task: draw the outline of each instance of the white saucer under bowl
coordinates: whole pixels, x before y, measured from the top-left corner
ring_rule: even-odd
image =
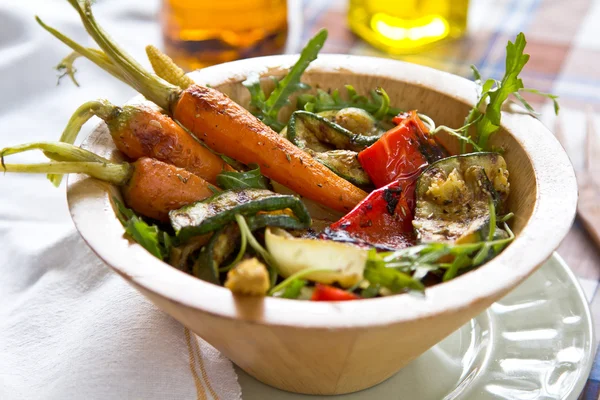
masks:
[[[364,400],[369,399],[392,400],[509,399],[576,399],[583,389],[592,365],[595,346],[592,320],[587,301],[575,277],[561,258],[555,253],[538,271],[508,295],[415,360],[390,379],[370,389],[347,395],[333,396],[309,396],[285,392],[263,384],[236,367],[244,400],[275,399],[279,400],[322,399]]]

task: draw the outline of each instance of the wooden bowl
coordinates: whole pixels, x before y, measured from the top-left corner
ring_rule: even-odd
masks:
[[[577,195],[575,175],[567,155],[552,134],[537,120],[516,109],[503,113],[501,130],[493,137],[493,144],[504,147],[510,175],[511,190],[509,208],[516,214],[512,224],[517,238],[495,259],[478,269],[451,281],[428,288],[424,297],[406,294],[360,301],[329,303],[233,296],[229,290],[194,278],[158,260],[140,246],[124,237],[124,230],[115,216],[111,196],[120,196],[116,187],[82,175],[71,176],[68,183],[68,202],[75,225],[86,242],[106,263],[158,306],[210,343],[244,370],[262,382],[287,391],[311,394],[339,394],[357,391],[380,383],[502,297],[531,274],[552,254],[568,231],[575,215]],[[393,105],[406,109],[416,109],[429,115],[439,124],[458,128],[476,98],[475,85],[469,80],[425,67],[384,59],[323,54],[306,73],[303,79],[313,87],[340,88],[351,83],[362,94],[380,85],[389,93]],[[238,61],[207,68],[192,75],[198,83],[208,84],[224,92],[243,105],[247,105],[250,96],[240,83],[250,73],[281,75],[297,58],[292,56],[275,56]],[[85,147],[107,157],[119,158],[103,123],[84,143]]]

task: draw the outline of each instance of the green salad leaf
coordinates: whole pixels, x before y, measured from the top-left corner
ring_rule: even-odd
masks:
[[[282,295],[281,296],[282,298],[291,299],[296,299],[300,296],[302,288],[306,286],[307,282],[306,280],[298,279],[294,279],[294,280],[290,282],[288,286],[285,289]]]
[[[475,66],[471,66],[480,93],[477,102],[466,118],[464,127],[454,130],[455,136],[464,135],[465,139],[461,139],[461,153],[466,152],[466,144],[474,141],[478,144],[474,147],[476,151],[490,151],[488,143],[490,136],[499,129],[501,122],[501,107],[512,94],[531,114],[536,114],[535,110],[522,96],[519,92],[528,92],[549,98],[553,101],[555,113],[559,113],[558,96],[546,93],[533,89],[525,88],[522,80],[519,76],[529,59],[530,55],[524,53],[527,42],[524,33],[519,33],[514,42],[509,41],[506,48],[505,72],[501,80],[488,79],[483,82],[481,75]],[[476,136],[472,137],[468,132],[467,127],[475,123]],[[485,105],[485,109],[482,113],[481,108]]]
[[[364,272],[364,278],[372,285],[379,285],[388,289],[394,293],[397,293],[407,289],[419,291],[424,291],[424,285],[419,281],[415,279],[410,275],[395,268],[388,267],[381,255],[373,248],[369,253],[369,254]]]
[[[272,93],[267,98],[260,84],[260,77],[256,74],[249,77],[243,84],[249,91],[251,96],[250,104],[256,109],[255,115],[265,123],[278,132],[282,129],[285,125],[278,121],[277,117],[279,112],[282,107],[289,103],[289,97],[294,93],[301,90],[305,90],[310,87],[300,81],[302,75],[311,62],[316,59],[327,38],[327,30],[322,29],[309,41],[302,51],[299,59],[285,77],[276,83],[276,86]]]
[[[360,294],[362,298],[371,298],[376,297],[379,293],[381,287],[378,283],[374,285],[370,285],[361,291],[361,294]]]
[[[501,107],[511,94],[517,92],[524,87],[522,80],[518,76],[528,61],[530,56],[524,53],[526,42],[524,34],[520,33],[517,37],[514,43],[509,41],[507,45],[507,49],[505,69],[505,74],[501,81],[495,83],[495,87],[487,90],[483,89],[480,97],[480,101],[487,97],[489,101],[482,118],[480,118],[476,125],[479,146],[483,148],[487,148],[487,143],[490,135],[499,129],[501,117]]]
[[[388,119],[399,114],[403,110],[396,108],[390,107],[390,101],[389,97],[383,88],[378,88],[370,91],[369,96],[359,95],[352,85],[345,85],[346,95],[344,99],[337,88],[330,93],[318,88],[316,95],[308,94],[303,94],[298,97],[297,109],[303,109],[310,112],[317,113],[324,111],[335,110],[339,110],[350,107],[360,108],[372,114],[376,119],[381,120]]]
[[[260,173],[260,168],[256,165],[254,169],[242,172],[223,172],[216,176],[217,185],[223,190],[252,188],[259,189],[269,189],[269,181]]]
[[[117,217],[124,227],[127,234],[131,236],[135,241],[156,257],[163,260],[168,256],[173,243],[171,236],[166,232],[163,231],[155,225],[149,224],[139,217],[130,209],[126,207],[117,199],[113,197],[113,201],[117,207]]]
[[[494,203],[490,198],[489,206],[490,212],[490,229],[485,240],[473,243],[461,244],[435,243],[428,243],[415,246],[396,251],[376,253],[373,249],[369,256],[365,277],[371,284],[378,284],[393,291],[408,289],[418,290],[418,286],[410,286],[424,278],[429,272],[441,275],[444,282],[454,278],[460,273],[467,271],[480,265],[498,254],[514,239],[514,235],[506,223],[510,215],[497,219]],[[402,275],[394,278],[393,274],[385,270],[399,271]],[[496,227],[497,222],[501,222],[504,228],[502,232]],[[451,262],[445,261],[450,258]]]

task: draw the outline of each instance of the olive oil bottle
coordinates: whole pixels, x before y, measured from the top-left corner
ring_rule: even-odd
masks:
[[[280,53],[284,48],[287,36],[287,0],[163,0],[162,5],[161,20],[165,50],[183,69],[191,70],[214,64],[230,61],[241,58]]]
[[[442,40],[452,38],[459,38],[465,31],[467,26],[468,0],[350,0],[348,15],[349,25],[354,32],[370,44],[390,54],[408,54],[420,51]]]

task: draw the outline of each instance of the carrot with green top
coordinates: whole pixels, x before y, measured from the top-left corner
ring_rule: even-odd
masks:
[[[143,157],[131,163],[116,163],[73,145],[60,142],[37,142],[0,149],[1,168],[6,172],[25,173],[42,173],[59,174],[82,173],[107,182],[121,186],[125,202],[139,214],[162,221],[169,221],[168,212],[180,208],[185,205],[210,197],[217,189],[208,182],[184,169],[147,157]],[[42,151],[52,162],[33,164],[6,164],[4,158],[9,155],[37,149]]]
[[[87,31],[104,52],[106,56],[112,60],[111,66],[119,69],[120,79],[125,81],[148,99],[169,112],[174,118],[215,151],[223,154],[245,164],[255,163],[259,165],[263,174],[301,195],[338,211],[346,212],[352,209],[366,196],[365,192],[337,175],[264,124],[245,109],[217,90],[194,84],[184,89],[169,83],[156,75],[147,71],[114,43],[96,22],[89,1],[67,0],[77,10]],[[322,42],[326,33],[317,38]],[[61,36],[54,35],[69,45]],[[285,96],[281,101],[288,101]]]
[[[136,160],[142,157],[149,157],[183,168],[213,184],[216,184],[216,176],[223,171],[234,171],[221,157],[212,152],[189,134],[185,130],[153,104],[148,102],[120,107],[112,104],[106,100],[96,100],[84,104],[78,108],[71,118],[59,141],[72,144],[83,125],[93,116],[97,116],[106,122],[110,134],[117,148],[131,160]],[[50,180],[57,186],[60,182],[60,175],[49,175]]]

